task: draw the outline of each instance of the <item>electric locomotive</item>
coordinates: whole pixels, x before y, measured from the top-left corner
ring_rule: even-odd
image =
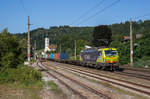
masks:
[[[111,70],[115,70],[113,69],[118,70],[119,70],[119,58],[118,53],[116,48],[98,48],[100,49],[94,48],[88,48],[90,49],[86,49],[82,51],[81,52],[81,61],[85,63],[84,64],[90,65],[96,68],[108,69],[109,68]]]

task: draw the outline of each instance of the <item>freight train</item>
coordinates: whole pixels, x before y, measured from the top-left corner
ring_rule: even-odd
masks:
[[[89,67],[93,67],[97,69],[112,70],[112,71],[117,70],[119,70],[119,56],[116,48],[87,48],[89,49],[82,50],[80,54],[80,60],[71,60],[69,59],[69,55],[66,53],[54,53],[46,54],[45,58],[50,60],[59,62],[64,63],[74,64],[77,65]]]

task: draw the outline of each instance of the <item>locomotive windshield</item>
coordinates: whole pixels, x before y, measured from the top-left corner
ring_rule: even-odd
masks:
[[[105,52],[105,56],[116,56],[117,55],[117,51],[115,50],[106,50]]]

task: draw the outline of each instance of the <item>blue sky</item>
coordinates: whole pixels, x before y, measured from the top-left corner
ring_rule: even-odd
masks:
[[[5,28],[9,28],[8,29],[9,32],[14,33],[24,32],[28,29],[25,28],[27,23],[27,17],[29,14],[32,23],[31,30],[42,27],[44,28],[48,28],[51,26],[68,25],[70,24],[84,13],[95,5],[102,1],[103,0],[0,0],[0,31]],[[134,17],[140,16],[145,14],[150,13],[150,8],[149,3],[150,5],[150,0],[121,0],[113,6],[109,8],[103,12],[92,18],[87,21],[81,22],[79,25],[78,23],[83,20],[94,14],[109,5],[116,0],[104,0],[104,1],[101,5],[94,9],[80,20],[75,22],[72,26],[94,26],[104,24],[110,24],[124,22]],[[145,17],[141,17],[142,20],[145,20],[150,19],[150,15]]]

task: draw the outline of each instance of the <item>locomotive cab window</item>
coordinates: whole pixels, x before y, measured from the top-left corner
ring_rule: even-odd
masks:
[[[113,50],[112,49],[111,53],[114,57],[115,56],[117,55],[117,51]]]
[[[105,52],[105,56],[116,56],[117,55],[117,51],[113,50],[106,50]]]

